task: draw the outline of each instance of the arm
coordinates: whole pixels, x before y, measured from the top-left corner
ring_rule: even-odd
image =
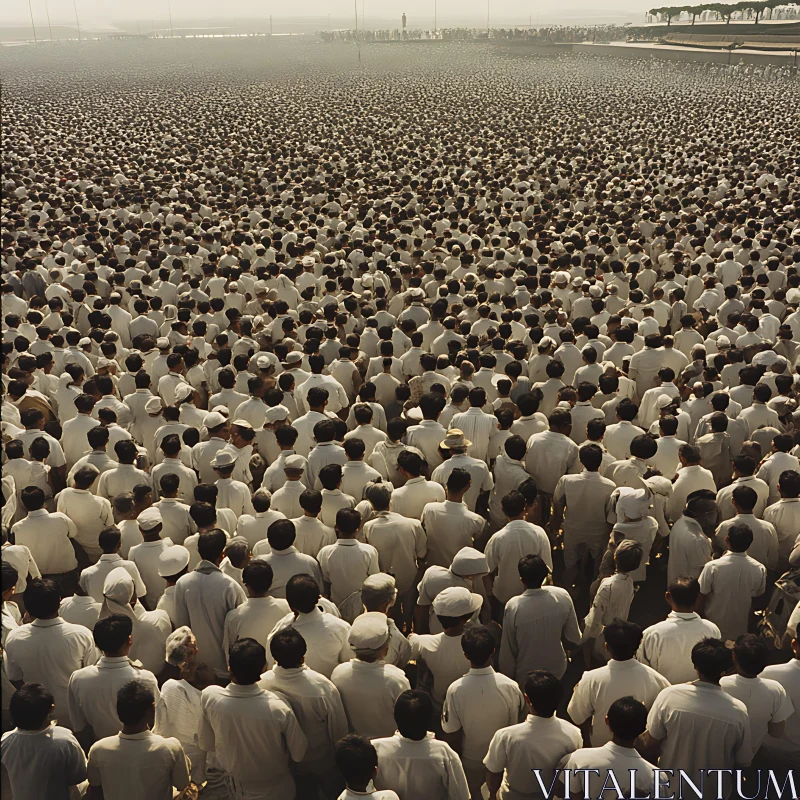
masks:
[[[414,610],[413,628],[419,634],[426,634],[430,632],[429,625],[429,606],[417,603]]]
[[[785,720],[779,722],[771,721],[768,724],[768,732],[770,736],[774,738],[779,739],[783,738],[785,734]]]
[[[656,765],[661,751],[662,740],[656,738],[650,734],[648,729],[636,740],[635,746],[640,755],[652,763]]]
[[[492,772],[487,769],[486,772],[486,784],[489,791],[489,800],[497,800],[498,794],[502,784],[503,772],[496,773]]]
[[[515,678],[516,674],[516,665],[518,653],[518,644],[516,636],[516,628],[514,622],[514,608],[507,604],[505,609],[502,629],[502,633],[499,657],[499,671],[511,678]]]

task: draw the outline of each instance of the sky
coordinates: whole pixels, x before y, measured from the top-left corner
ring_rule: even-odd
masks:
[[[277,19],[315,18],[326,22],[329,14],[334,27],[343,26],[354,18],[354,3],[358,3],[360,22],[362,9],[367,28],[394,22],[398,25],[401,14],[406,12],[409,27],[432,27],[435,0],[403,0],[389,5],[382,0],[304,0],[301,4],[251,0],[230,0],[223,4],[216,0],[171,0],[173,25],[202,25],[204,21],[218,24],[227,18],[219,13],[223,7],[232,24],[249,19],[268,19],[271,14]],[[560,0],[556,2],[524,2],[520,0],[436,0],[439,27],[486,23],[488,1],[492,25],[553,24],[616,22],[642,22],[647,9],[653,6],[652,0],[607,0],[600,4],[585,0]],[[166,0],[137,0],[131,3],[114,0],[74,0],[82,27],[110,28],[119,23],[128,26],[139,21],[143,28],[166,23],[169,14]],[[47,11],[52,25],[75,26],[75,12],[72,0],[30,0],[36,26],[47,27]],[[30,25],[29,0],[2,0],[0,4],[0,25]],[[391,16],[396,11],[396,22]]]

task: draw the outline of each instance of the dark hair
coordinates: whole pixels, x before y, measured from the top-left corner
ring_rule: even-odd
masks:
[[[231,674],[238,684],[251,685],[256,683],[259,679],[266,666],[266,652],[264,646],[252,638],[242,638],[234,642],[229,649],[229,666]]]
[[[447,490],[456,494],[464,491],[471,485],[471,474],[466,470],[461,468],[457,468],[452,470],[446,481],[446,486]]]
[[[744,633],[737,637],[734,644],[733,653],[737,664],[749,676],[758,676],[770,662],[770,653],[766,642],[761,638],[753,634]]]
[[[140,680],[134,679],[118,690],[116,705],[117,715],[123,725],[135,725],[141,722],[155,704],[155,695],[150,685]]]
[[[589,471],[597,471],[601,466],[603,458],[603,450],[598,444],[583,444],[579,451],[579,459],[582,465]]]
[[[742,553],[747,551],[753,542],[753,533],[750,527],[743,523],[738,523],[733,525],[728,529],[727,538],[731,550],[734,552]]]
[[[400,694],[395,703],[394,710],[394,716],[398,730],[402,736],[417,741],[422,740],[427,734],[428,724],[433,712],[433,705],[430,695],[421,691],[407,690]]]
[[[700,587],[697,579],[686,576],[682,576],[673,580],[668,586],[668,590],[675,604],[681,608],[693,608],[700,593]]]
[[[608,726],[613,735],[627,741],[633,741],[644,732],[647,726],[648,711],[643,703],[631,696],[625,696],[614,701],[608,709],[607,714]]]
[[[705,638],[693,646],[691,653],[692,664],[703,678],[716,682],[732,668],[732,653],[722,640],[714,638]]]
[[[525,678],[524,691],[533,709],[539,716],[552,717],[558,708],[564,693],[564,688],[561,682],[549,672],[542,670],[534,670]]]
[[[270,546],[273,550],[284,550],[291,546],[294,542],[296,537],[296,529],[294,524],[291,520],[285,519],[279,519],[272,523],[267,530],[267,539]]]
[[[336,489],[340,484],[342,480],[342,465],[334,463],[328,464],[320,469],[318,476],[323,488],[330,491]]]
[[[374,776],[378,762],[376,749],[368,739],[355,734],[348,734],[337,742],[335,746],[335,760],[336,766],[343,776],[348,785],[366,785]]]
[[[37,731],[43,728],[46,719],[53,709],[54,703],[54,695],[41,683],[25,683],[11,695],[9,705],[10,716],[15,726],[21,730]]]
[[[287,627],[274,634],[270,642],[270,653],[278,665],[283,668],[291,669],[300,667],[307,652],[307,645],[303,637],[295,628]]]
[[[650,433],[645,433],[637,436],[631,441],[630,446],[631,456],[645,460],[654,457],[658,449],[656,440]]]
[[[509,517],[514,517],[518,516],[524,512],[526,507],[526,499],[518,490],[512,490],[501,499],[501,506],[504,514]]]
[[[291,577],[286,585],[286,599],[291,609],[303,613],[310,613],[319,602],[320,594],[319,586],[316,581],[312,576],[305,574],[298,574]]]
[[[321,492],[313,489],[307,489],[299,496],[299,504],[303,510],[315,516],[320,513],[322,505],[322,497]]]
[[[198,538],[198,553],[202,559],[213,563],[217,561],[224,551],[227,542],[227,538],[224,531],[216,527],[215,529],[201,533]]]
[[[34,578],[29,580],[23,596],[25,607],[31,617],[36,619],[51,618],[57,614],[61,598],[58,585],[53,580],[46,578]]]
[[[605,626],[604,631],[605,642],[613,659],[620,661],[625,661],[634,657],[642,639],[643,634],[640,626],[630,621],[615,618],[612,622]]]
[[[268,561],[256,557],[249,562],[244,568],[242,572],[242,580],[243,584],[253,591],[259,594],[264,594],[270,590],[273,581],[274,575],[272,567]]]
[[[495,641],[490,631],[486,626],[480,625],[468,627],[462,636],[461,641],[462,647],[464,654],[471,663],[482,665],[489,661],[496,648]]]
[[[125,645],[133,630],[133,622],[129,617],[123,614],[113,614],[97,621],[92,631],[95,645],[102,653],[116,653]]]
[[[337,511],[336,518],[336,526],[337,530],[346,535],[351,535],[357,532],[361,525],[362,518],[360,512],[353,508],[342,508]]]

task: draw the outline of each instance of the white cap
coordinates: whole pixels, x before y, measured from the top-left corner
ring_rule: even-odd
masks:
[[[288,353],[285,359],[284,363],[289,364],[294,364],[302,362],[304,356],[299,352],[293,351]]]
[[[480,594],[470,592],[466,587],[448,587],[438,594],[433,603],[434,613],[441,616],[458,617],[474,613],[481,607],[483,600]]]
[[[163,407],[163,404],[161,398],[157,396],[153,396],[146,401],[144,405],[144,409],[147,414],[152,415],[160,413]]]
[[[367,612],[356,618],[352,624],[349,636],[349,643],[356,650],[378,650],[386,645],[389,638],[388,617],[380,612]]]
[[[268,369],[271,365],[270,359],[266,356],[259,356],[256,360],[256,364],[259,369]]]
[[[184,569],[189,564],[190,558],[190,554],[186,547],[179,545],[173,545],[163,549],[159,558],[158,569],[159,576],[166,577],[176,575]]]
[[[253,429],[251,424],[247,420],[239,418],[233,421],[232,425],[242,428],[247,429]]]
[[[307,460],[302,456],[298,455],[291,455],[284,460],[284,469],[299,470],[306,470]]]
[[[182,401],[188,398],[194,394],[194,389],[190,384],[181,383],[176,386],[175,391],[175,396],[177,401]]]
[[[284,405],[277,405],[279,406],[272,407],[267,410],[265,416],[266,422],[271,423],[288,419],[289,411]]]
[[[163,522],[162,516],[160,510],[153,506],[151,506],[140,513],[137,518],[137,522],[140,529],[144,531],[149,531],[162,524]]]
[[[489,572],[488,563],[485,555],[476,549],[471,547],[464,547],[455,554],[450,569],[452,573],[460,577],[474,575],[484,574]]]
[[[206,415],[204,422],[207,429],[213,429],[218,427],[227,422],[227,418],[217,411],[212,411]]]
[[[159,337],[156,341],[156,347],[159,349],[169,349],[171,345],[167,337]]]
[[[233,466],[236,461],[236,457],[230,450],[223,449],[218,451],[210,463],[212,468],[225,468]]]

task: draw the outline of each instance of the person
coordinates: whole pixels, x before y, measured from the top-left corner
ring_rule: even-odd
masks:
[[[445,502],[446,496],[444,486],[435,480],[427,480],[423,473],[425,462],[422,456],[417,452],[410,449],[406,449],[401,446],[401,450],[396,457],[397,468],[403,479],[400,485],[392,479],[392,484],[398,488],[393,489],[390,505],[391,510],[402,515],[413,519],[420,520],[424,510],[428,504]],[[398,439],[403,435],[398,430]]]
[[[510,600],[505,606],[502,624],[502,635],[499,656],[499,668],[502,673],[516,680],[520,687],[524,687],[527,674],[537,669],[546,671],[561,679],[566,671],[568,662],[563,642],[569,642],[575,647],[579,646],[581,635],[572,600],[566,588],[543,585],[550,574],[550,569],[540,555],[525,555],[518,561],[518,571],[524,591]]]
[[[610,658],[605,666],[584,672],[574,690],[566,711],[574,723],[582,728],[585,742],[590,743],[592,747],[599,747],[609,741],[610,733],[608,728],[602,723],[612,703],[623,696],[631,696],[642,703],[649,709],[662,689],[670,685],[666,678],[653,669],[636,660],[635,656],[642,639],[642,629],[633,622],[615,619],[605,626],[603,632],[605,647]]]
[[[787,663],[768,666],[760,673],[763,679],[774,680],[783,687],[794,709],[794,713],[787,719],[783,738],[776,739],[767,734],[762,749],[764,757],[781,769],[793,768],[795,760],[794,756],[800,743],[800,715],[797,710],[800,706],[800,640],[796,629],[790,641],[792,657]]]
[[[348,721],[339,691],[331,681],[304,664],[307,649],[306,642],[298,631],[292,628],[284,628],[270,640],[270,651],[275,663],[272,669],[263,673],[258,684],[260,688],[277,694],[288,703],[308,741],[308,748],[302,760],[294,770],[299,785],[309,793],[317,788],[325,794],[332,796],[341,790],[341,780],[335,771],[334,748],[337,742],[349,732]]]
[[[97,496],[93,493],[92,488],[100,474],[96,467],[89,464],[77,470],[73,476],[73,486],[63,489],[56,497],[56,511],[65,515],[74,523],[76,530],[74,540],[82,549],[90,563],[94,563],[99,559],[103,552],[98,543],[99,533],[114,523],[113,514],[110,502],[106,498]]]
[[[262,551],[261,542],[255,546],[253,554],[269,563],[273,571],[273,580],[270,591],[275,598],[285,598],[288,584],[292,577],[301,574],[311,575],[321,590],[323,586],[323,576],[317,559],[299,550],[294,546],[296,539],[296,530],[292,520],[278,519],[270,524],[267,533],[266,547]]]
[[[750,728],[746,705],[724,692],[720,685],[720,679],[733,665],[732,653],[721,639],[706,638],[695,644],[692,650],[692,660],[698,680],[668,687],[659,694],[648,713],[646,730],[641,736],[640,751],[650,762],[657,758],[661,770],[682,770],[695,786],[699,787],[703,798],[718,797],[717,781],[704,780],[703,772],[711,769],[728,770],[728,774],[720,773],[725,797],[732,789],[732,769],[748,767],[753,756]],[[666,791],[671,791],[678,785],[673,772],[664,774],[673,776]]]
[[[378,766],[377,753],[374,746],[365,738],[354,734],[347,734],[336,743],[335,752],[336,767],[345,779],[346,789],[337,800],[357,800],[364,797],[374,800],[399,800],[398,794],[391,790],[367,790],[377,774]]]
[[[669,585],[681,577],[698,578],[706,564],[711,561],[713,553],[712,537],[716,531],[719,511],[713,491],[701,489],[688,495],[684,512],[672,527],[669,536],[670,547],[667,568],[667,580]]]
[[[608,708],[604,721],[609,731],[602,746],[581,748],[569,755],[560,763],[566,778],[563,783],[566,793],[596,797],[602,796],[604,787],[615,781],[622,791],[635,798],[637,791],[643,796],[659,796],[659,790],[663,791],[663,780],[656,786],[657,773],[651,764],[639,755],[635,747],[636,740],[645,731],[647,724],[647,709],[643,703],[631,696],[624,696],[614,701]]]
[[[118,691],[132,680],[138,680],[150,688],[157,703],[159,698],[158,681],[153,673],[133,664],[128,657],[131,647],[134,626],[132,620],[124,614],[113,614],[98,621],[92,633],[96,647],[103,654],[96,664],[78,669],[71,675],[68,686],[68,707],[70,723],[80,741],[88,745],[96,740],[115,735],[121,730],[122,724],[116,712],[116,699]]]
[[[8,679],[18,688],[24,683],[43,683],[52,693],[54,705],[53,718],[64,727],[69,727],[68,690],[69,680],[74,672],[82,667],[95,664],[99,657],[90,631],[83,626],[66,622],[58,616],[60,593],[57,585],[51,579],[29,579],[23,596],[25,608],[33,622],[8,631],[3,648],[5,669]]]
[[[295,797],[295,782],[290,771],[291,762],[300,763],[306,754],[308,742],[290,706],[275,693],[263,689],[257,684],[266,667],[265,647],[251,639],[240,639],[232,645],[229,654],[229,671],[231,682],[227,687],[212,685],[204,689],[201,696],[201,719],[197,745],[206,753],[214,753],[219,765],[244,795],[248,793],[271,800],[290,800]],[[241,724],[245,716],[248,724]]]
[[[339,691],[351,731],[370,740],[393,735],[395,727],[393,712],[395,701],[403,692],[411,688],[409,681],[401,669],[384,662],[389,650],[391,636],[387,616],[378,612],[367,612],[357,617],[352,624],[348,639],[355,655],[353,659],[334,668],[330,679]]]
[[[776,739],[783,738],[786,722],[794,712],[794,707],[782,685],[776,681],[760,677],[768,663],[770,655],[766,642],[752,634],[743,634],[736,638],[733,649],[733,662],[736,673],[721,678],[720,685],[726,693],[742,702],[746,706],[750,724],[751,744],[754,754],[758,752],[767,734]]]
[[[152,732],[155,716],[155,697],[151,687],[138,680],[132,680],[117,691],[116,710],[123,728],[118,734],[101,739],[93,744],[88,754],[87,772],[89,783],[89,798],[93,800],[108,797],[135,800],[167,799],[173,797],[173,789],[180,792],[190,785],[189,763],[183,748],[177,739],[162,737]]]
[[[0,762],[8,778],[8,788],[13,797],[23,800],[40,800],[44,798],[55,800],[68,800],[87,777],[87,762],[82,748],[70,730],[55,723],[50,719],[55,707],[52,693],[40,683],[25,683],[10,695],[9,710],[15,729],[4,732],[0,741]]]
[[[470,672],[452,683],[448,689],[443,707],[441,725],[447,741],[460,756],[470,790],[471,800],[481,800],[485,773],[483,762],[493,737],[498,730],[518,723],[526,714],[525,700],[515,680],[495,671],[491,664],[496,645],[491,631],[483,626],[473,626],[466,630],[461,641],[463,652],[470,665]]]
[[[507,602],[524,590],[518,579],[517,566],[521,557],[528,554],[540,556],[550,569],[552,566],[552,555],[550,541],[542,528],[527,521],[525,517],[531,504],[520,491],[512,491],[502,499],[502,507],[508,521],[505,527],[491,536],[485,548],[489,574],[484,580],[499,612]]]
[[[227,538],[224,532],[217,528],[199,535],[198,550],[202,560],[194,570],[178,579],[174,592],[175,620],[178,627],[185,626],[190,627],[196,637],[202,659],[220,676],[227,674],[227,663],[225,654],[222,649],[225,621],[228,613],[246,601],[243,589],[232,579],[221,572],[219,565],[222,560]]]
[[[229,611],[225,618],[222,645],[223,652],[227,654],[232,643],[241,638],[250,638],[266,646],[269,635],[277,623],[290,612],[289,605],[284,599],[271,596],[270,591],[273,580],[273,570],[269,563],[260,558],[249,561],[242,571],[242,580],[247,593],[247,601]]]
[[[564,686],[554,675],[543,670],[532,670],[527,676],[524,684],[525,698],[529,713],[524,721],[498,730],[493,736],[484,760],[489,800],[517,800],[544,794],[542,788],[554,785],[557,770],[564,758],[579,749],[582,743],[580,730],[569,722],[555,715],[564,695]]]
[[[268,639],[268,645],[271,653],[271,640],[279,631],[290,627],[298,631],[304,639],[307,646],[306,665],[328,679],[337,665],[349,661],[353,655],[349,642],[350,625],[338,617],[324,610],[320,604],[320,593],[318,584],[310,576],[301,574],[291,577],[286,588],[286,598],[291,611],[275,625]]]
[[[725,541],[727,552],[718,559],[711,561],[704,566],[698,580],[701,592],[697,607],[699,612],[718,626],[723,640],[734,640],[741,634],[747,632],[749,615],[751,611],[752,599],[763,594],[766,589],[766,568],[747,554],[747,550],[753,545],[753,535],[751,529],[743,524],[736,524],[729,528]]]
[[[392,789],[402,798],[425,798],[429,800],[469,800],[470,794],[464,770],[457,755],[448,744],[435,738],[426,728],[434,710],[431,697],[421,691],[409,690],[402,693],[395,702],[394,715],[397,729],[393,736],[373,740],[378,762],[378,770],[373,782],[378,790]]]
[[[471,478],[463,497],[463,502],[471,513],[475,513],[482,494],[490,492],[494,485],[494,480],[487,463],[468,454],[468,449],[472,443],[468,440],[460,429],[450,428],[446,437],[440,444],[440,448],[444,451],[449,452],[449,457],[431,473],[432,480],[445,487],[449,486],[449,478],[453,471],[458,470],[466,471]]]
[[[165,582],[165,587],[155,609],[166,611],[174,628],[179,627],[176,623],[175,605],[174,601],[175,587],[179,579],[187,573],[190,559],[189,551],[181,545],[173,545],[163,549],[159,555],[158,574]]]
[[[197,661],[197,652],[196,640],[188,627],[179,627],[168,637],[165,649],[165,659],[170,668],[177,669],[177,677],[167,679],[162,685],[156,706],[154,732],[162,736],[175,738],[180,742],[191,764],[190,776],[193,782],[199,786],[206,780],[206,754],[198,747],[197,740],[201,716],[201,691],[216,681],[214,673],[208,666]],[[208,779],[213,780],[213,769]]]
[[[672,610],[665,620],[655,623],[644,630],[636,657],[642,663],[653,668],[673,684],[690,682],[696,673],[691,659],[692,649],[697,642],[707,638],[720,639],[719,629],[712,621],[702,618],[695,610],[700,593],[700,587],[697,579],[683,576],[677,578],[669,584],[665,599]]]
[[[111,526],[101,531],[97,541],[103,553],[97,562],[81,571],[78,582],[82,591],[96,602],[102,603],[103,595],[103,586],[108,575],[113,569],[120,567],[127,570],[132,578],[137,596],[145,596],[147,589],[136,565],[128,559],[124,559],[120,554],[122,538],[119,528],[115,526]]]
[[[142,538],[142,543],[132,546],[129,552],[129,560],[135,564],[145,584],[146,591],[142,599],[143,604],[150,609],[155,609],[166,586],[164,578],[158,574],[158,569],[160,557],[164,550],[173,545],[171,540],[162,538],[163,520],[161,513],[155,506],[150,506],[142,511],[137,517],[137,522]]]

